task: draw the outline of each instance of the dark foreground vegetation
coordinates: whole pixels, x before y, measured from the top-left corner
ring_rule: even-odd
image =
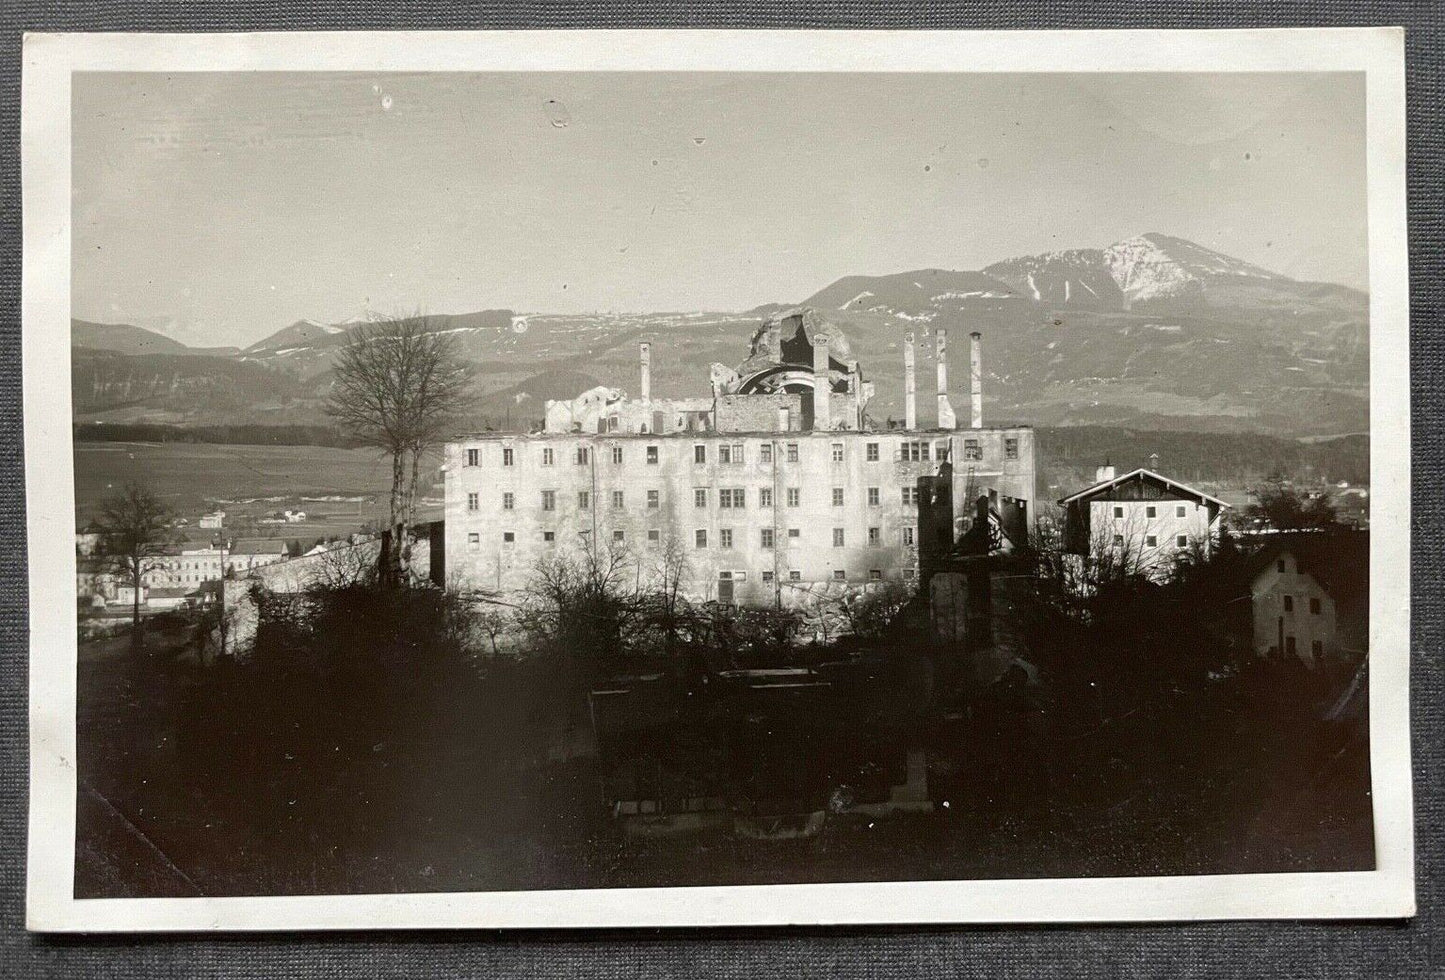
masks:
[[[1015,629],[1030,658],[985,686],[952,685],[959,652],[932,646],[913,606],[886,601],[844,612],[857,632],[843,640],[805,644],[801,615],[694,607],[666,588],[631,589],[604,564],[541,569],[534,601],[522,610],[481,607],[440,591],[341,581],[300,595],[260,597],[261,623],[248,658],[199,659],[204,630],[178,616],[152,623],[140,653],[123,637],[84,643],[80,663],[77,895],[237,895],[1366,869],[1373,866],[1366,717],[1353,669],[1316,670],[1254,657],[1238,636],[1236,558],[1228,551],[1162,587],[1122,575],[1081,599],[1058,592],[1047,556],[1019,557],[1005,576]],[[611,810],[620,774],[636,782],[639,772],[687,797],[718,799],[739,819],[781,813],[827,813],[810,836],[737,833],[734,824],[664,837],[629,836]],[[927,760],[926,812],[867,813],[850,806],[898,783],[907,753]],[[829,685],[770,701],[733,683],[739,671],[806,667]],[[599,717],[590,691],[649,683],[661,694],[614,725]]]

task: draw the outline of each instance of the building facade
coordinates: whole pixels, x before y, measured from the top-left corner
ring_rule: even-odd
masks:
[[[685,591],[694,598],[748,604],[797,604],[824,586],[913,579],[918,569],[919,478],[933,477],[942,461],[951,461],[955,498],[986,496],[1016,535],[1026,535],[1034,505],[1034,436],[1028,427],[976,428],[872,430],[865,410],[871,391],[840,333],[808,310],[771,318],[755,334],[751,355],[738,370],[713,367],[711,399],[652,400],[649,392],[650,346],[641,349],[642,399],[595,397],[548,405],[548,426],[536,434],[480,434],[450,442],[445,451],[445,574],[449,587],[504,592],[525,589],[540,561],[591,546],[624,551],[641,579],[659,573],[668,562],[682,565]]]
[[[1356,662],[1364,659],[1368,648],[1369,532],[1336,531],[1280,535],[1253,557],[1249,587],[1252,611],[1253,649],[1259,656],[1297,658],[1311,668],[1332,661]]]

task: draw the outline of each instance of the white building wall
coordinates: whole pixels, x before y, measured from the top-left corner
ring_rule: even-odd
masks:
[[[1126,500],[1093,500],[1090,505],[1091,551],[1097,554],[1100,549],[1122,550],[1136,559],[1135,568],[1153,576],[1167,575],[1180,554],[1198,546],[1208,553],[1218,536],[1218,517],[1211,523],[1209,507],[1192,499]]]
[[[1294,655],[1308,665],[1314,666],[1322,659],[1338,656],[1336,607],[1333,599],[1310,574],[1300,571],[1296,557],[1291,553],[1285,553],[1255,577],[1251,587],[1253,618],[1253,648],[1258,655],[1287,654],[1293,640]]]

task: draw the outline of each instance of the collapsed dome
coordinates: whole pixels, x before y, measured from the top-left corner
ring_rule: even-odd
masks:
[[[804,307],[776,313],[765,319],[751,339],[749,357],[737,368],[738,380],[732,391],[741,395],[782,391],[800,393],[811,391],[814,386],[813,348],[818,337],[826,337],[828,344],[828,368],[830,388],[845,392],[852,362],[850,345],[838,325],[827,320],[814,308]]]

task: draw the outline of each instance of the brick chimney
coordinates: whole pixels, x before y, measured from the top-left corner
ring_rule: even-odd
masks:
[[[912,430],[917,428],[916,407],[916,380],[914,338],[913,332],[907,332],[904,337],[904,393],[905,429]]]
[[[651,380],[650,363],[650,344],[643,341],[640,345],[640,400],[644,402],[650,401],[650,384]]]
[[[952,429],[956,427],[957,421],[948,397],[947,338],[946,330],[939,328],[936,333],[937,401],[938,428],[943,429]]]
[[[814,383],[812,392],[814,412],[813,426],[815,430],[831,430],[831,387],[829,381],[829,339],[819,330],[815,335],[813,345],[813,365]]]
[[[970,333],[971,426],[975,429],[981,429],[983,425],[982,366],[981,341],[981,334],[977,331]]]

